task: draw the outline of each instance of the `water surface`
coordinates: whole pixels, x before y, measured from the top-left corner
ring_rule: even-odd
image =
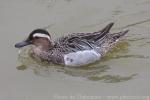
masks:
[[[0,77],[1,81],[0,88],[0,100],[55,100],[66,99],[71,100],[66,97],[73,96],[80,100],[82,96],[102,96],[104,100],[111,100],[106,97],[109,96],[149,96],[150,90],[149,84],[150,84],[149,72],[150,68],[150,21],[150,0],[79,0],[8,0],[0,0],[0,29],[1,35],[0,39],[1,47],[1,56],[0,58],[1,62]],[[61,36],[71,33],[80,32],[93,32],[101,29],[110,22],[116,22],[111,32],[116,32],[125,29],[129,29],[130,31],[124,39],[111,51],[100,61],[90,66],[81,68],[72,68],[56,66],[50,66],[45,63],[40,63],[29,58],[27,52],[29,49],[29,47],[24,48],[22,52],[21,57],[18,57],[18,50],[14,48],[14,44],[24,39],[33,29],[40,28],[44,28],[48,30],[51,34],[54,39]]]

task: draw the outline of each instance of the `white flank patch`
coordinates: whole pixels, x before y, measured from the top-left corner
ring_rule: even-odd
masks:
[[[50,36],[46,35],[47,34],[36,33],[32,36],[35,37],[41,37],[46,38],[50,40]]]
[[[89,64],[96,61],[100,59],[101,55],[95,51],[93,50],[83,50],[85,51],[80,51],[67,54],[64,56],[65,65],[70,66],[79,66]]]

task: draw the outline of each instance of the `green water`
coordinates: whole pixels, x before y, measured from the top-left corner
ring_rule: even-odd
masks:
[[[90,99],[90,96],[103,97],[95,100],[121,100],[119,99],[113,99],[107,98],[110,96],[139,96],[140,99],[137,98],[133,100],[150,100],[144,96],[149,96],[150,88],[150,83],[149,73],[150,67],[150,1],[148,0],[78,0],[7,0],[0,0],[0,30],[1,34],[0,41],[1,45],[0,70],[0,100],[86,100]],[[81,32],[92,32],[97,31],[101,29],[110,22],[115,22],[115,24],[111,31],[116,32],[124,29],[128,29],[131,31],[118,44],[99,61],[93,64],[79,68],[71,68],[59,66],[51,65],[47,64],[47,62],[42,62],[31,59],[28,55],[28,51],[30,47],[23,48],[20,55],[18,55],[18,50],[14,48],[14,44],[26,38],[32,30],[38,28],[46,28],[50,33],[53,39],[70,33]],[[85,99],[81,98],[84,96],[88,97]],[[123,100],[130,100],[131,97],[128,97],[128,99]],[[71,99],[70,96],[74,96],[74,98]]]

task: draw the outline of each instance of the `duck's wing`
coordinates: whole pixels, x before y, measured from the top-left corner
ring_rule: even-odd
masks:
[[[81,38],[84,39],[91,41],[96,41],[106,36],[107,35],[114,24],[115,23],[111,23],[109,24],[104,28],[102,30],[92,33],[75,33],[71,35],[76,36]]]
[[[96,42],[104,38],[109,32],[114,23],[111,23],[109,24],[104,28],[101,30],[97,32],[91,33],[75,33],[68,35],[64,37],[62,37],[58,39],[55,41],[55,45],[58,47],[63,47],[67,49],[68,48],[70,50],[76,51],[77,50],[82,50],[93,49],[96,44],[94,46],[94,42]]]
[[[71,37],[67,38],[69,37],[65,37],[60,39],[59,38],[59,42],[58,39],[56,43],[55,41],[55,46],[56,48],[60,48],[62,50],[64,50],[60,52],[73,52],[87,50],[94,48],[93,47],[86,39],[82,39],[78,37]]]
[[[88,41],[96,41],[104,37],[104,35],[105,37],[107,33],[108,34],[111,28],[114,24],[115,23],[111,23],[106,26],[106,27],[99,31],[91,33],[75,33],[68,35],[64,37],[62,37],[56,40],[56,42],[63,43],[74,39],[79,38],[84,39]]]

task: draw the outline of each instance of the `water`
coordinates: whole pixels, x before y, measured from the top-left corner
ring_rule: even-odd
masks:
[[[95,96],[102,100],[119,100],[119,98],[111,99],[107,96],[136,96],[136,100],[150,100],[147,98],[141,96],[149,96],[150,88],[149,86],[150,82],[149,74],[150,66],[150,52],[149,54],[150,46],[150,0],[78,0],[6,0],[0,0],[0,29],[1,35],[0,39],[1,47],[0,58],[1,64],[0,75],[0,100],[62,100],[70,100],[72,95],[72,100],[81,99],[85,96],[86,100],[93,96]],[[99,62],[90,66],[86,66],[82,68],[63,68],[59,66],[52,65],[50,66],[45,63],[40,63],[29,58],[27,59],[28,55],[26,52],[30,47],[24,48],[18,60],[18,50],[14,48],[14,44],[24,39],[33,29],[38,28],[46,28],[51,34],[54,39],[58,37],[69,33],[82,32],[93,32],[99,30],[110,22],[115,22],[115,26],[113,27],[112,32],[114,32],[125,29],[129,29],[130,31],[121,43],[120,43]],[[124,100],[128,100],[132,97],[128,97],[128,98]]]

